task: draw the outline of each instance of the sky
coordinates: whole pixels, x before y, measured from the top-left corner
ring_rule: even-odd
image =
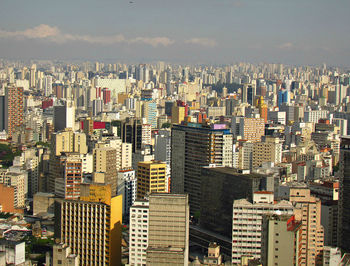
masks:
[[[43,59],[115,61],[144,63],[161,60],[166,62],[195,64],[199,63],[214,64],[228,64],[241,61],[255,63],[259,62],[310,65],[326,63],[335,66],[350,66],[350,0],[194,0],[61,0],[57,1],[47,0],[0,0],[0,58],[15,59]]]

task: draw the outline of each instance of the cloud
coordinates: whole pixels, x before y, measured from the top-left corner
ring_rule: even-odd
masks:
[[[193,39],[186,40],[185,43],[190,44],[200,45],[202,46],[209,47],[213,47],[217,46],[217,42],[215,40],[207,38],[191,38]]]
[[[25,39],[39,39],[46,40],[52,42],[59,43],[63,43],[71,41],[77,41],[89,43],[93,44],[108,45],[116,44],[120,43],[133,44],[145,44],[150,45],[154,47],[161,46],[168,46],[174,43],[174,41],[167,37],[141,37],[127,38],[122,34],[106,36],[98,36],[73,34],[63,33],[59,28],[44,24],[21,31],[5,31],[0,29],[0,38]]]
[[[294,44],[290,42],[286,42],[286,43],[281,44],[276,47],[283,50],[289,50],[293,48],[294,48]]]

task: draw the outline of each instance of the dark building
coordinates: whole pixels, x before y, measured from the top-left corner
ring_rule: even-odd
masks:
[[[172,108],[174,104],[174,102],[165,102],[165,113],[166,115],[171,117],[172,115]]]
[[[233,204],[234,200],[245,199],[252,200],[253,192],[263,190],[274,191],[274,183],[266,180],[270,178],[273,179],[273,177],[269,177],[264,175],[251,173],[247,174],[239,173],[236,169],[228,167],[217,167],[213,168],[207,167],[203,167],[201,173],[202,186],[201,187],[201,197],[199,226],[216,234],[218,234],[231,239],[232,231],[232,226]]]
[[[142,124],[140,120],[136,118],[126,118],[125,120],[121,121],[116,121],[112,122],[112,126],[116,126],[118,129],[118,135],[121,139],[123,143],[131,143],[132,145],[132,150],[134,154],[136,150],[141,150],[142,138]]]
[[[218,165],[224,165],[227,161],[225,147],[232,147],[232,135],[229,129],[216,129],[205,125],[194,123],[189,123],[186,125],[173,125],[172,129],[171,152],[171,192],[181,194],[185,193],[189,195],[190,212],[192,214],[200,210],[201,190],[201,166]]]
[[[346,252],[350,252],[350,204],[349,206],[350,198],[350,137],[341,137],[340,151],[339,168],[339,188],[338,223],[338,246]]]

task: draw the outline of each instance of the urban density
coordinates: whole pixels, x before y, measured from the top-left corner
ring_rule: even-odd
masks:
[[[117,0],[0,0],[0,266],[267,266],[350,266],[350,0]]]
[[[2,59],[0,63],[0,161],[0,200],[1,214],[0,265],[25,265],[350,265],[350,164],[350,69],[326,66],[292,66],[280,64],[259,64],[239,63],[221,66],[199,65],[179,65],[162,62],[135,64],[92,62],[69,63],[48,60],[14,61]]]

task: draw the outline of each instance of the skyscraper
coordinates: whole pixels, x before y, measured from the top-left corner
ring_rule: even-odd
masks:
[[[63,106],[55,106],[54,109],[54,127],[55,131],[63,130],[66,128],[72,128],[73,132],[74,131],[75,125],[75,108],[72,102],[71,101],[67,101]]]
[[[177,265],[179,266],[188,265],[189,249],[189,213],[188,196],[186,195],[172,194],[151,194],[149,198],[149,229],[147,255],[147,265]]]
[[[303,265],[318,265],[322,264],[322,256],[324,240],[324,236],[323,227],[321,224],[321,201],[317,197],[311,196],[310,191],[307,187],[295,187],[290,189],[290,202],[292,202],[294,206],[294,212],[296,220],[301,222],[302,229],[303,233],[301,238],[300,251],[300,263]]]
[[[221,125],[213,125],[213,128],[199,124],[191,124],[186,125],[173,125],[172,131],[171,148],[171,193],[189,193],[189,203],[191,207],[191,213],[198,212],[200,208],[201,190],[201,167],[213,164],[225,166],[232,166],[232,135],[228,129]]]
[[[59,200],[55,202],[55,237],[57,241],[67,244],[72,250],[74,254],[79,255],[80,265],[120,265],[121,261],[121,233],[122,211],[122,196],[110,198],[111,195],[109,186],[103,186],[91,185],[81,196],[81,200]]]
[[[0,96],[0,130],[6,130],[9,138],[11,138],[14,131],[16,127],[23,124],[23,114],[24,110],[23,101],[23,88],[19,87],[7,87],[5,90],[5,96]]]
[[[137,179],[137,199],[141,199],[151,193],[160,192],[167,192],[166,185],[166,164],[159,161],[151,161],[147,162],[138,162]]]
[[[339,167],[340,165],[339,178],[339,183],[340,191],[339,189],[338,222],[338,246],[347,252],[350,252],[350,204],[349,206],[350,198],[350,137],[345,137],[345,136],[341,138],[340,154]]]

